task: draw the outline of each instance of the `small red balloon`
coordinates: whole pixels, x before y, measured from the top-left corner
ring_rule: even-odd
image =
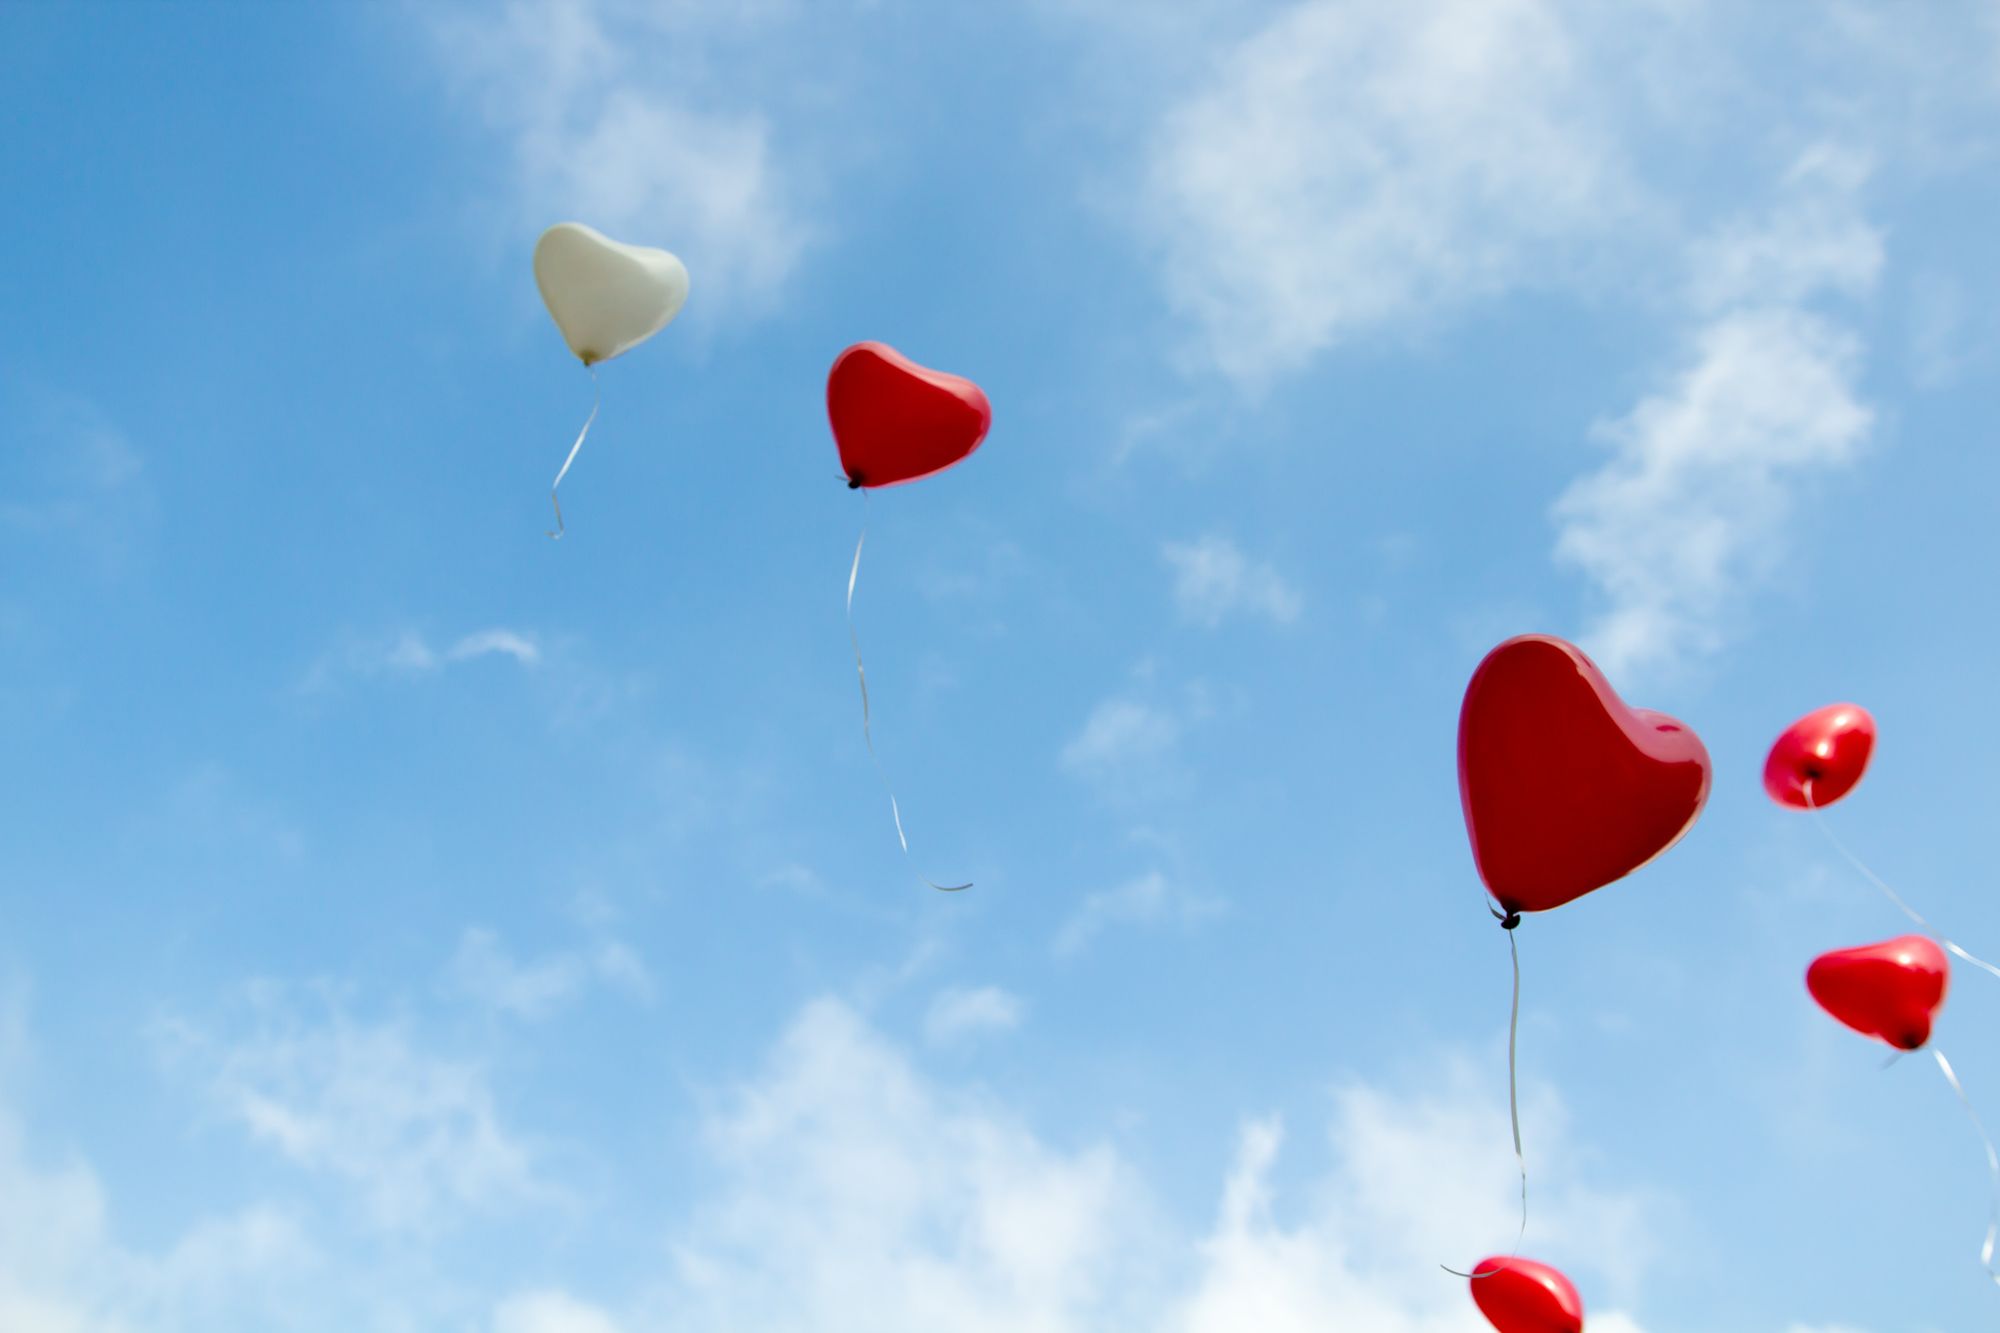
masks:
[[[1460,718],[1458,758],[1462,806],[1477,868],[1491,895],[1509,913],[1552,909],[1627,875],[1671,847],[1696,822],[1712,780],[1709,756],[1695,732],[1671,717],[1625,705],[1589,658],[1573,645],[1553,636],[1527,635],[1500,644],[1479,664],[1467,688]]]
[[[991,424],[991,407],[982,389],[967,379],[923,367],[879,342],[860,342],[842,351],[832,366],[827,383],[828,416],[850,487],[880,488],[932,475],[964,459],[980,445]]]
[[[1816,1002],[1842,1024],[1903,1050],[1917,1050],[1928,1041],[1935,1016],[1943,1004],[1950,971],[1945,952],[1930,938],[1913,934],[1871,945],[1828,952],[1815,959],[1807,969],[1806,984]]]
[[[1852,703],[1839,703],[1817,709],[1794,722],[1777,739],[1768,755],[1764,773],[1764,787],[1773,800],[1783,805],[1801,809],[1828,806],[1849,792],[1862,778],[1870,761],[1876,733],[1874,718],[1864,709]]]
[[[1563,1274],[1545,1264],[1518,1257],[1488,1257],[1475,1268],[1469,1284],[1474,1301],[1489,1323],[1500,1333],[1580,1333],[1584,1325],[1583,1304],[1575,1288]]]

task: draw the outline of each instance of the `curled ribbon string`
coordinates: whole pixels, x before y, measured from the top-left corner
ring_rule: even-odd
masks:
[[[1833,831],[1822,810],[1813,800],[1812,783],[1809,778],[1802,787],[1808,808],[1814,816],[1813,821],[1836,852],[1854,869],[1883,892],[1896,907],[1951,954],[1999,978],[2000,968],[1973,955],[1945,937],[1925,918],[1908,905],[1896,891],[1848,849]]]
[[[1980,1256],[1981,1265],[1996,1285],[2000,1285],[2000,1273],[1995,1272],[1992,1264],[1997,1239],[2000,1235],[2000,1155],[1942,1050],[1932,1046],[1932,1052],[1943,1075],[1959,1099],[1981,1140],[1986,1156],[1991,1182],[1991,1199],[1989,1211],[1989,1221]]]
[[[863,712],[864,737],[871,758],[891,804],[892,816],[903,852],[917,878],[933,889],[944,892],[959,892],[973,887],[971,882],[949,885],[937,883],[916,870],[915,860],[910,852],[895,794],[872,740],[871,712],[865,672],[853,612],[853,605],[860,561],[867,530],[865,512],[867,497],[864,491],[864,522],[855,550],[847,587],[846,610],[850,639],[855,659]]]
[[[1524,1240],[1528,1217],[1528,1182],[1518,1109],[1517,1048],[1521,986],[1521,978],[1516,931],[1520,919],[1517,913],[1501,914],[1489,905],[1488,909],[1508,933],[1513,977],[1513,986],[1510,1013],[1508,1052],[1509,1105],[1512,1138],[1520,1179],[1521,1218],[1514,1249],[1517,1255]],[[1461,1278],[1476,1279],[1493,1275],[1465,1273],[1440,1264],[1445,1271]]]
[[[558,529],[546,532],[549,538],[559,540],[564,534],[565,528],[558,496],[559,487],[574,461],[598,413],[601,403],[601,387],[595,365],[587,365],[593,383],[594,397],[592,409],[552,484],[551,499],[558,522]]]

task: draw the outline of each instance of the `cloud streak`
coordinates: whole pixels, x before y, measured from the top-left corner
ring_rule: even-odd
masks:
[[[1165,115],[1152,144],[1144,191],[1170,302],[1200,328],[1205,359],[1229,376],[1253,383],[1304,365],[1315,353],[1361,334],[1406,323],[1563,272],[1579,242],[1611,233],[1638,198],[1611,122],[1615,120],[1565,6],[1546,0],[1300,0],[1221,56],[1207,81]]]
[[[1694,303],[1709,309],[1667,383],[1595,433],[1611,452],[1603,467],[1573,483],[1554,505],[1557,561],[1581,571],[1596,587],[1604,605],[1584,635],[1594,654],[1613,673],[1668,667],[1714,652],[1726,641],[1745,596],[1779,567],[1795,488],[1814,475],[1850,463],[1865,445],[1875,418],[1856,387],[1863,353],[1859,338],[1810,303],[1823,297],[1866,295],[1881,265],[1882,241],[1859,214],[1856,196],[1866,174],[1850,159],[1822,150],[1809,155],[1786,177],[1786,200],[1761,223],[1727,227],[1696,250],[1692,284]]]
[[[1211,535],[1189,542],[1169,542],[1162,546],[1162,557],[1174,575],[1174,600],[1183,619],[1212,629],[1234,616],[1257,617],[1282,626],[1297,621],[1303,601],[1298,591],[1269,564],[1249,558],[1229,538]]]

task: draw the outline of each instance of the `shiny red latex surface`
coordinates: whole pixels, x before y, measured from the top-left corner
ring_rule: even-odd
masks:
[[[1469,1285],[1475,1304],[1498,1333],[1581,1333],[1584,1322],[1583,1302],[1573,1285],[1558,1271],[1544,1264],[1517,1257],[1488,1257],[1475,1268]]]
[[[1928,1042],[1934,1017],[1943,1004],[1949,977],[1949,965],[1943,950],[1927,936],[1909,935],[1871,945],[1827,952],[1810,963],[1805,984],[1815,1001],[1833,1017],[1850,1028],[1904,1050],[1915,1050]]]
[[[1476,865],[1491,895],[1508,913],[1549,910],[1621,878],[1668,849],[1691,828],[1706,801],[1711,779],[1710,757],[1694,732],[1669,716],[1624,705],[1589,658],[1573,645],[1552,636],[1530,635],[1508,640],[1489,653],[1473,674],[1464,698],[1459,727],[1459,776],[1462,805]]]
[[[1824,807],[1843,797],[1860,781],[1870,761],[1876,734],[1874,719],[1866,710],[1852,703],[1839,703],[1817,709],[1792,723],[1777,739],[1767,757],[1763,781],[1768,795],[1782,805],[1809,809],[1805,784],[1811,782],[1811,806]]]
[[[950,467],[976,450],[991,423],[991,407],[981,388],[967,379],[922,367],[880,342],[860,342],[841,352],[830,370],[827,387],[829,417],[843,468],[852,487],[876,488],[919,479]]]

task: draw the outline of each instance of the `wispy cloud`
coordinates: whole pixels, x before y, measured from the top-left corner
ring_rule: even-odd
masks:
[[[771,4],[625,6],[605,0],[515,0],[501,9],[471,6],[424,10],[437,56],[509,148],[520,225],[536,228],[573,216],[631,242],[664,246],[684,258],[693,276],[690,310],[730,318],[768,309],[797,268],[814,232],[794,186],[810,172],[811,160],[783,154],[769,116],[743,87],[715,88],[700,53],[755,31],[784,7]]]
[[[261,986],[252,990],[252,1030],[222,1037],[180,1020],[161,1024],[156,1035],[170,1065],[191,1074],[217,1112],[301,1169],[330,1177],[354,1191],[373,1223],[393,1231],[425,1230],[472,1211],[551,1197],[536,1174],[533,1150],[503,1122],[482,1061],[426,1050],[404,1023],[357,1020],[331,999],[309,1006],[277,987]]]
[[[1168,542],[1162,546],[1162,556],[1173,572],[1175,602],[1183,618],[1213,628],[1233,615],[1255,616],[1283,625],[1297,621],[1301,607],[1301,596],[1270,564],[1250,559],[1229,538],[1211,534],[1190,542]]]
[[[1216,702],[1206,682],[1193,680],[1171,689],[1160,683],[1154,662],[1141,660],[1125,687],[1093,706],[1074,735],[1064,742],[1057,756],[1058,766],[1069,776],[1088,785],[1098,797],[1114,805],[1134,806],[1178,797],[1188,790],[1193,777],[1180,754],[1185,735],[1213,714]]]
[[[1176,715],[1131,697],[1104,700],[1093,709],[1079,732],[1065,744],[1059,760],[1071,773],[1103,780],[1135,765],[1156,765],[1170,756],[1180,738],[1181,726]]]
[[[531,960],[517,960],[493,931],[476,927],[465,932],[446,972],[446,988],[496,1012],[531,1020],[545,1018],[575,999],[592,983],[606,984],[634,999],[649,1000],[655,992],[651,975],[641,959],[627,946],[615,940],[602,940],[587,948],[557,952]]]
[[[319,1257],[300,1220],[282,1209],[258,1203],[222,1215],[201,1215],[153,1249],[134,1249],[117,1242],[111,1199],[92,1164],[71,1152],[39,1153],[14,1102],[0,1097],[0,1328],[9,1333],[136,1333],[140,1330],[279,1326],[295,1307],[299,1283],[315,1270]],[[27,1055],[11,1039],[25,1030],[24,1000],[17,988],[0,988],[0,1029],[11,1037],[0,1049],[8,1091],[20,1088]]]
[[[1275,1118],[1247,1122],[1212,1225],[1192,1234],[1163,1217],[1150,1184],[1110,1144],[1056,1147],[1004,1102],[936,1081],[844,1004],[820,1000],[798,1017],[763,1072],[724,1101],[706,1124],[719,1186],[673,1234],[673,1272],[655,1288],[607,1303],[543,1290],[503,1304],[493,1333],[647,1333],[679,1327],[805,1329],[820,1333],[983,1333],[1008,1328],[1060,1333],[1142,1328],[1174,1333],[1344,1329],[1381,1333],[1470,1333],[1479,1323],[1462,1286],[1436,1274],[1440,1255],[1471,1263],[1509,1234],[1515,1206],[1511,1156],[1504,1149],[1505,1105],[1496,1089],[1450,1057],[1432,1063],[1442,1082],[1420,1095],[1354,1084],[1339,1090],[1323,1133],[1333,1164],[1322,1176],[1279,1175],[1284,1132]],[[1532,1088],[1529,1097],[1551,1165],[1538,1181],[1538,1251],[1570,1268],[1592,1292],[1592,1330],[1638,1333],[1609,1297],[1638,1277],[1659,1241],[1652,1227],[1664,1200],[1579,1179],[1559,1102]],[[1584,1256],[1614,1256],[1609,1270],[1580,1268]]]
[[[1226,907],[1222,900],[1174,885],[1156,870],[1114,888],[1089,893],[1062,926],[1052,942],[1052,950],[1059,958],[1079,954],[1105,931],[1127,926],[1188,929],[1221,914]]]
[[[147,478],[144,457],[125,430],[93,402],[73,396],[47,396],[30,403],[10,445],[5,494],[0,496],[0,532],[46,547],[51,543],[73,552],[101,575],[120,575],[132,567],[138,549],[157,525],[158,502]]]
[[[346,679],[368,679],[387,676],[412,678],[437,674],[451,666],[488,657],[503,657],[529,669],[541,665],[544,656],[538,637],[527,632],[497,627],[472,632],[437,646],[425,635],[412,629],[376,639],[355,639],[324,655],[309,668],[299,688],[311,694],[327,690]]]
[[[493,1333],[621,1333],[621,1326],[607,1314],[559,1291],[546,1290],[526,1293],[509,1298],[494,1312]]]
[[[1574,483],[1555,504],[1558,561],[1579,568],[1597,587],[1606,603],[1585,638],[1612,672],[1671,665],[1718,649],[1743,596],[1778,565],[1794,489],[1804,478],[1851,461],[1871,431],[1874,416],[1857,391],[1862,346],[1856,336],[1806,302],[1824,296],[1866,293],[1882,261],[1879,235],[1860,217],[1857,196],[1864,174],[1844,156],[1822,152],[1809,155],[1786,181],[1787,198],[1762,225],[1730,226],[1696,251],[1694,301],[1713,310],[1697,328],[1683,363],[1663,388],[1596,432],[1612,452],[1605,466]]]
[[[956,1045],[981,1034],[1011,1030],[1019,1025],[1025,1006],[1018,996],[999,987],[990,985],[976,988],[952,987],[942,991],[933,999],[924,1019],[924,1037],[934,1045]]]
[[[1397,325],[1529,282],[1545,283],[1571,265],[1579,239],[1613,234],[1637,200],[1607,104],[1565,5],[1542,0],[1302,0],[1220,56],[1206,82],[1166,115],[1154,141],[1144,196],[1170,300],[1199,326],[1207,359],[1226,374],[1253,382],[1302,365],[1315,353],[1363,331]]]

